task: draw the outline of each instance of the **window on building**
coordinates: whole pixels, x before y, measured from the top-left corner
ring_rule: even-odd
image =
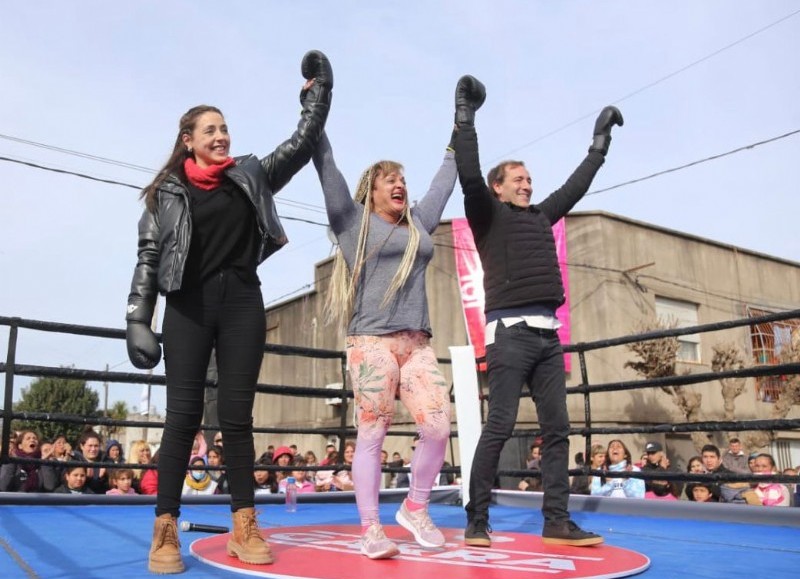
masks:
[[[698,326],[698,305],[694,303],[656,296],[655,301],[657,318],[663,324],[680,328]],[[691,334],[677,337],[679,345],[677,353],[677,361],[688,362],[700,362],[700,334]]]
[[[756,365],[773,365],[781,363],[780,355],[783,348],[790,345],[792,331],[800,327],[800,320],[783,320],[758,324],[754,324],[750,326],[753,361]],[[757,399],[764,402],[777,402],[785,386],[786,378],[782,376],[755,377]],[[758,317],[767,315],[775,312],[755,308],[747,306],[746,311],[748,317]]]

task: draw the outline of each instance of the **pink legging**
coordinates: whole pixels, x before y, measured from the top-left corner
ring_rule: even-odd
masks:
[[[418,331],[401,331],[379,336],[348,336],[347,341],[347,356],[348,370],[355,394],[357,441],[352,473],[357,504],[362,526],[368,526],[379,521],[380,455],[385,437],[393,419],[398,385],[400,400],[414,418],[419,436],[411,463],[411,482],[408,497],[413,502],[423,504],[428,502],[434,481],[443,464],[450,427],[449,387],[438,367],[428,334]]]

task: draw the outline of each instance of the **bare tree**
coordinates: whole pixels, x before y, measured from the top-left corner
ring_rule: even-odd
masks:
[[[625,367],[629,367],[641,376],[647,379],[672,376],[676,376],[677,356],[679,345],[677,337],[663,338],[631,343],[625,347],[638,356],[638,361],[629,361],[625,363]],[[700,422],[702,394],[686,386],[660,386],[661,391],[667,394],[686,422]],[[641,333],[674,328],[678,324],[673,320],[666,322],[655,319],[651,319],[638,322],[635,332]],[[698,450],[710,441],[709,434],[700,432],[692,432],[691,437],[693,443]]]
[[[745,366],[740,349],[733,343],[726,342],[715,344],[712,348],[713,353],[711,367],[713,372],[719,372],[744,369]],[[742,377],[736,378],[719,378],[722,387],[721,391],[724,403],[724,420],[728,421],[732,421],[736,419],[735,410],[735,399],[743,393],[746,383],[746,378]]]

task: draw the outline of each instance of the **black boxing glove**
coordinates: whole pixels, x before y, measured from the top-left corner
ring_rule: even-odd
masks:
[[[474,77],[470,75],[464,75],[458,81],[455,93],[455,125],[474,125],[475,113],[483,104],[486,97],[486,93],[484,85]]]
[[[143,369],[152,369],[158,364],[161,358],[161,348],[154,334],[149,325],[141,322],[132,321],[127,323],[126,334],[126,342],[129,359],[136,368]]]
[[[308,80],[314,79],[314,86],[325,88],[330,92],[333,86],[333,75],[332,68],[328,59],[322,51],[312,50],[306,53],[303,58],[301,64],[301,73],[304,78]],[[302,105],[310,89],[303,88],[300,94],[300,101]]]
[[[600,113],[596,121],[594,129],[594,137],[588,152],[598,152],[605,156],[608,151],[611,139],[611,127],[614,125],[623,126],[624,120],[622,115],[618,108],[611,106],[606,106]]]
[[[155,335],[150,326],[150,321],[153,314],[154,306],[138,305],[132,303],[128,305],[126,336],[126,343],[129,359],[136,368],[143,369],[151,369],[157,365],[161,358],[161,347]]]

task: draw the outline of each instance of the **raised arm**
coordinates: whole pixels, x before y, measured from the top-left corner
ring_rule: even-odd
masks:
[[[270,154],[260,161],[267,175],[272,191],[276,193],[285,186],[294,175],[310,160],[323,132],[330,106],[333,83],[333,75],[331,66],[326,56],[320,51],[313,50],[306,53],[302,61],[301,70],[303,77],[309,80],[301,92],[300,98],[302,106],[301,118],[295,131],[291,137],[282,143]]]
[[[622,115],[616,107],[607,106],[601,112],[596,121],[594,131],[593,140],[586,157],[569,178],[561,187],[546,198],[538,207],[548,218],[552,225],[566,215],[585,194],[588,190],[595,176],[604,162],[611,140],[611,127],[615,124],[621,126],[625,123]]]
[[[336,165],[333,156],[332,149],[326,133],[323,132],[318,146],[313,155],[313,161],[319,177],[322,188],[329,221],[333,233],[337,235],[346,229],[354,220],[358,219],[360,213],[350,194],[346,181]]]
[[[414,213],[419,219],[428,233],[432,233],[438,225],[445,207],[454,189],[457,175],[454,152],[448,148],[441,166],[437,172],[427,192],[414,209]]]
[[[463,191],[466,216],[474,233],[485,229],[491,221],[493,206],[493,197],[485,183],[480,167],[477,136],[474,124],[475,112],[485,101],[486,94],[483,84],[472,76],[467,75],[460,78],[456,87],[455,108],[455,126],[451,143],[454,150],[459,180]]]

